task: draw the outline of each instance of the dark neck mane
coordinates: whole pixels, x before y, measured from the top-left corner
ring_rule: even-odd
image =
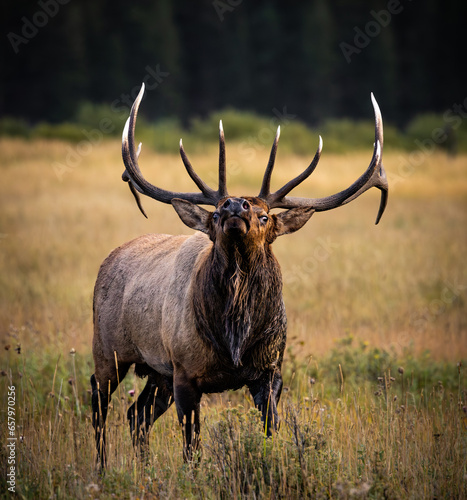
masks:
[[[214,246],[212,252],[198,273],[193,299],[196,324],[198,332],[220,357],[239,366],[244,355],[250,348],[274,334],[274,328],[283,323],[285,329],[285,315],[282,300],[282,283],[279,265],[269,247],[253,252],[245,252],[237,245],[232,245],[227,252],[221,251]]]

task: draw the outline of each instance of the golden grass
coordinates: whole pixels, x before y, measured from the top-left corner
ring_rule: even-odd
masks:
[[[387,211],[378,227],[373,225],[380,196],[374,189],[353,203],[333,212],[316,214],[299,233],[279,239],[275,244],[275,250],[283,269],[290,338],[295,339],[301,353],[319,355],[327,351],[335,339],[350,332],[376,345],[393,346],[399,349],[412,345],[417,353],[429,348],[438,359],[456,359],[467,355],[466,301],[467,273],[465,263],[466,249],[467,159],[464,155],[453,159],[441,154],[426,155],[422,164],[400,170],[401,158],[411,159],[408,153],[385,154],[384,161],[390,179],[394,179]],[[92,289],[99,265],[111,249],[145,232],[189,233],[170,206],[143,199],[150,220],[140,215],[126,185],[120,179],[122,168],[119,143],[111,141],[92,147],[89,154],[69,163],[68,169],[57,175],[57,164],[64,164],[77,146],[55,141],[2,140],[0,240],[0,329],[6,337],[10,329],[30,324],[48,341],[53,342],[57,335],[65,336],[67,348],[75,347],[88,352],[92,335],[91,314]],[[370,151],[347,156],[323,155],[320,165],[312,177],[296,190],[298,195],[322,196],[348,186],[368,165]],[[231,193],[252,195],[258,192],[268,153],[265,149],[247,157],[240,146],[232,144],[227,150],[230,171],[228,185]],[[177,156],[157,154],[144,148],[140,162],[147,178],[167,189],[192,190],[193,186]],[[272,187],[281,185],[305,167],[310,158],[282,157],[279,152]],[[214,185],[217,179],[217,151],[212,148],[204,154],[192,155],[191,160],[203,178]]]
[[[465,497],[465,380],[454,364],[467,356],[466,274],[467,156],[452,159],[440,154],[428,155],[410,170],[401,159],[406,153],[385,154],[385,163],[391,182],[389,206],[379,226],[373,226],[380,197],[375,190],[339,210],[315,215],[299,233],[278,239],[274,248],[283,268],[285,301],[289,320],[289,348],[284,366],[286,388],[281,403],[282,428],[272,441],[263,439],[247,391],[202,397],[204,458],[198,469],[182,464],[180,434],[173,409],[157,422],[152,433],[149,467],[141,469],[135,461],[126,419],[130,388],[142,389],[134,375],[128,375],[115,394],[109,416],[109,471],[103,479],[95,473],[88,379],[91,373],[92,291],[99,265],[113,247],[146,232],[189,233],[170,206],[143,199],[150,220],[142,218],[127,187],[119,180],[123,169],[117,141],[102,142],[58,176],[57,164],[64,165],[77,146],[55,141],[0,140],[1,161],[0,260],[0,327],[2,342],[0,359],[2,412],[6,406],[6,387],[16,385],[17,482],[17,490],[23,498],[181,498],[324,497],[420,498]],[[360,369],[371,371],[379,356],[389,352],[417,356],[424,362],[447,361],[451,388],[416,386],[409,375],[389,374],[364,382],[351,372],[349,358]],[[346,187],[368,166],[371,150],[346,156],[323,155],[319,169],[296,193],[317,198]],[[229,192],[247,196],[257,194],[269,151],[263,150],[248,159],[239,145],[228,145]],[[145,148],[140,159],[145,176],[161,187],[177,190],[193,189],[177,155],[159,155]],[[272,186],[280,186],[305,167],[310,158],[278,155]],[[217,151],[213,148],[190,158],[202,178],[215,185],[217,174]],[[4,493],[6,451],[0,452],[0,494]],[[339,345],[348,347],[352,334],[360,348],[343,347],[329,362],[329,353]],[[310,384],[310,376],[317,377],[316,385]]]
[[[139,385],[134,374],[129,375],[114,394],[108,418],[108,469],[102,478],[95,468],[95,456],[88,397],[82,386],[78,387],[76,375],[67,380],[58,374],[47,380],[33,379],[33,354],[10,352],[9,368],[14,374],[0,379],[3,387],[6,378],[16,386],[16,461],[17,471],[16,490],[21,498],[253,498],[382,498],[466,498],[465,427],[467,423],[459,404],[465,396],[462,392],[451,394],[441,384],[429,391],[413,391],[403,375],[381,379],[378,395],[374,396],[368,384],[349,391],[343,383],[336,398],[325,396],[322,384],[310,385],[305,372],[285,380],[294,384],[284,394],[280,404],[281,430],[271,439],[265,439],[259,417],[245,391],[204,397],[202,403],[202,427],[203,459],[198,466],[183,464],[181,451],[182,443],[175,410],[171,409],[155,424],[151,434],[149,464],[142,468],[133,451],[126,418],[126,410],[133,400],[127,389]],[[66,354],[61,362],[72,374],[75,354]],[[459,388],[466,385],[459,374]],[[243,404],[231,405],[230,399]],[[334,385],[328,378],[324,385]],[[17,369],[22,371],[22,377],[18,378]]]

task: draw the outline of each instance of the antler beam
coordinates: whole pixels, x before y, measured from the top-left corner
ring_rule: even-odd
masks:
[[[287,196],[291,191],[310,176],[316,168],[320,158],[323,144],[321,136],[319,138],[319,146],[311,163],[302,173],[287,183],[274,193],[270,193],[270,183],[275,161],[280,133],[280,127],[278,127],[258,197],[264,200],[270,208],[281,208],[288,209],[301,206],[313,207],[316,211],[325,211],[339,207],[353,200],[372,187],[376,187],[381,190],[381,196],[380,205],[376,221],[377,225],[383,214],[388,201],[388,183],[382,161],[383,137],[383,124],[380,109],[372,93],[371,98],[375,115],[375,139],[373,155],[369,167],[354,183],[345,190],[329,196],[315,199]],[[140,193],[162,202],[169,203],[176,197],[197,204],[203,204],[216,206],[220,200],[228,195],[226,184],[226,166],[225,141],[222,120],[219,124],[219,181],[217,191],[210,188],[195,172],[183,148],[182,140],[180,140],[180,154],[184,165],[190,177],[199,189],[199,193],[187,193],[175,192],[161,189],[148,182],[143,176],[138,163],[138,159],[141,151],[141,143],[135,152],[134,132],[139,107],[144,94],[145,87],[143,83],[140,91],[132,107],[130,115],[125,125],[122,138],[122,156],[126,168],[122,176],[124,181],[129,182],[130,188],[142,213],[146,216],[139,197]]]
[[[321,136],[318,149],[312,162],[306,170],[274,193],[269,193],[269,183],[277,148],[278,134],[275,139],[259,196],[267,202],[270,208],[292,208],[302,206],[308,206],[313,208],[317,211],[324,211],[334,209],[351,201],[359,196],[372,187],[376,187],[381,190],[381,201],[376,221],[377,225],[386,207],[388,198],[388,184],[385,171],[382,162],[383,134],[383,124],[380,109],[372,93],[371,98],[373,104],[375,116],[375,139],[373,156],[369,166],[362,176],[346,189],[338,193],[322,198],[315,199],[286,196],[290,191],[306,179],[314,171],[320,158],[322,147],[322,141]]]

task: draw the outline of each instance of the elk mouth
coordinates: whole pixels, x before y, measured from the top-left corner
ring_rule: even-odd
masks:
[[[249,222],[242,217],[237,215],[230,215],[229,217],[225,218],[222,224],[223,233],[229,236],[244,236],[249,232],[250,226]]]

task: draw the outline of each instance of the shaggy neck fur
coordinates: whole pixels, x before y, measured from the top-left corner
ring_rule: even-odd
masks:
[[[233,243],[224,249],[214,246],[211,254],[198,274],[196,281],[196,288],[193,299],[196,322],[198,332],[220,357],[231,362],[237,367],[242,364],[242,359],[250,348],[265,342],[267,338],[276,333],[278,324],[285,327],[285,315],[282,302],[282,284],[280,268],[269,246],[251,252],[240,243]]]

